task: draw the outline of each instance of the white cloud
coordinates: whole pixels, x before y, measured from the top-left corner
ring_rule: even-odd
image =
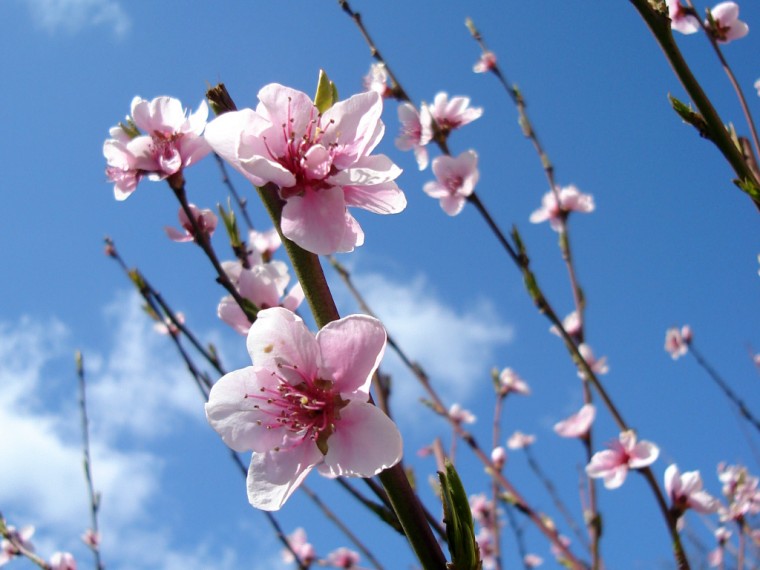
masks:
[[[109,26],[117,37],[124,37],[131,27],[131,20],[117,0],[26,0],[37,25],[49,32],[63,31],[72,34],[78,32],[87,27]]]

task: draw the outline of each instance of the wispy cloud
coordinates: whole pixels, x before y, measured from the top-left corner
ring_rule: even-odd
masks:
[[[60,31],[72,34],[87,28],[104,26],[110,28],[117,37],[122,37],[127,34],[131,26],[131,19],[117,0],[26,0],[36,24],[43,29],[52,33]]]

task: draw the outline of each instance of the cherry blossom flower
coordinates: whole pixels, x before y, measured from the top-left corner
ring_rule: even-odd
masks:
[[[607,362],[607,358],[605,357],[596,358],[590,346],[584,343],[581,343],[578,348],[581,355],[588,365],[592,372],[596,375],[603,375],[608,373],[609,369]],[[577,375],[581,378],[585,378],[585,373],[583,370],[579,370]]]
[[[593,404],[586,404],[581,407],[579,411],[564,420],[556,423],[553,428],[556,433],[562,437],[571,438],[582,438],[586,436],[595,418],[595,408]]]
[[[529,446],[533,444],[536,438],[535,435],[526,434],[520,431],[515,431],[509,438],[507,441],[507,448],[513,450],[521,449]]]
[[[35,531],[35,527],[30,525],[17,530],[15,526],[11,525],[7,525],[6,530],[12,539],[3,538],[0,542],[0,566],[8,563],[11,559],[20,554],[17,545],[29,551],[34,552],[34,547],[31,542],[31,538]]]
[[[595,204],[592,195],[582,193],[573,185],[562,187],[558,187],[556,193],[551,191],[547,192],[542,199],[542,206],[533,212],[529,218],[532,223],[540,223],[548,220],[553,231],[560,231],[563,227],[565,218],[572,212],[591,213],[595,208]],[[558,202],[557,195],[560,197]]]
[[[305,93],[277,84],[269,84],[258,92],[258,108],[225,113],[209,123],[205,135],[212,148],[257,186],[272,184],[278,187],[280,198],[285,201],[281,217],[282,234],[311,253],[322,254],[351,251],[364,243],[364,233],[346,207],[357,207],[381,214],[399,213],[406,207],[406,198],[394,181],[402,171],[386,155],[370,155],[383,136],[382,98],[374,91],[358,94],[336,103],[322,114]]]
[[[664,348],[671,356],[674,361],[687,353],[689,344],[692,338],[692,333],[689,326],[685,325],[680,330],[675,327],[671,328],[666,331],[666,335]]]
[[[365,90],[370,91],[375,91],[384,98],[387,98],[393,96],[393,91],[390,85],[390,78],[384,63],[376,62],[371,64],[368,74],[364,77],[363,82]]]
[[[530,386],[512,369],[508,367],[503,369],[499,375],[499,394],[505,396],[512,392],[526,396],[531,394]]]
[[[167,335],[171,334],[171,335],[175,336],[179,334],[179,329],[169,317],[165,317],[163,321],[154,323],[153,328],[158,334]],[[181,324],[185,324],[185,316],[183,312],[177,312],[174,316],[175,320]]]
[[[540,556],[533,554],[529,553],[524,556],[523,561],[524,565],[528,568],[534,568],[538,567],[542,565],[544,561]]]
[[[705,25],[710,29],[713,36],[719,43],[727,43],[734,40],[739,39],[747,35],[749,31],[748,25],[744,22],[738,19],[739,13],[739,6],[734,2],[721,2],[710,10],[712,21],[706,20]]]
[[[449,409],[448,414],[449,418],[457,423],[465,423],[470,424],[475,423],[477,417],[468,410],[462,408],[460,404],[454,402]]]
[[[444,135],[451,131],[467,124],[475,120],[481,116],[483,112],[483,108],[470,107],[470,97],[458,96],[453,97],[449,100],[447,92],[439,92],[435,97],[433,103],[429,109],[431,115]]]
[[[280,261],[273,261],[266,263],[261,263],[247,269],[234,262],[226,262],[222,265],[241,296],[250,301],[260,309],[282,306],[294,312],[305,298],[300,282],[296,283],[285,296],[285,290],[290,278],[286,264]],[[247,334],[251,325],[246,314],[232,296],[228,295],[222,298],[217,309],[218,317],[241,334]]]
[[[195,234],[192,223],[186,213],[183,207],[180,206],[178,213],[179,222],[184,231],[178,230],[172,227],[165,227],[165,231],[170,240],[177,242],[189,242],[195,240]],[[200,209],[193,204],[189,204],[189,208],[201,232],[208,237],[212,236],[216,228],[218,221],[217,216],[209,209]]]
[[[413,150],[420,172],[428,167],[429,160],[426,145],[432,140],[433,134],[431,119],[428,107],[424,104],[419,112],[411,103],[405,102],[398,105],[398,115],[400,123],[400,133],[395,140],[396,147],[401,151]]]
[[[444,155],[437,157],[433,160],[432,168],[437,180],[428,182],[424,185],[423,190],[431,197],[440,199],[440,206],[449,216],[454,216],[461,212],[468,196],[472,194],[479,178],[479,172],[477,168],[478,157],[475,151],[470,150],[462,153],[456,158]]]
[[[340,547],[329,554],[326,561],[328,565],[342,569],[358,569],[357,565],[360,559],[359,554],[351,550],[344,547]]]
[[[755,515],[760,513],[760,479],[750,474],[745,466],[737,465],[728,465],[721,463],[718,467],[718,477],[723,485],[722,492],[728,503],[728,507],[720,507],[720,517],[722,521],[736,520],[743,520],[747,515]]]
[[[50,559],[50,570],[77,570],[77,565],[73,555],[67,552],[55,552]]]
[[[497,61],[496,55],[490,51],[484,51],[481,55],[478,61],[474,65],[472,70],[476,73],[484,73],[489,71],[495,68]]]
[[[490,456],[493,464],[496,470],[501,471],[506,463],[507,456],[506,452],[503,447],[497,445],[491,452]]]
[[[581,320],[577,311],[573,311],[564,318],[562,324],[563,328],[571,337],[580,333],[582,328],[581,324]],[[557,336],[561,336],[558,328],[554,325],[550,327],[549,331]]]
[[[708,553],[707,561],[710,567],[717,567],[722,566],[724,558],[724,551],[726,542],[728,541],[732,533],[727,528],[720,526],[713,532],[718,544],[716,548]]]
[[[280,508],[313,468],[328,477],[347,476],[371,477],[396,464],[402,456],[401,436],[394,423],[379,409],[368,402],[370,382],[385,351],[386,333],[380,321],[364,315],[352,315],[326,325],[315,336],[309,332],[301,318],[286,309],[276,307],[260,311],[248,334],[247,347],[255,365],[226,374],[212,388],[205,408],[208,421],[227,445],[236,451],[253,450],[247,481],[249,502],[256,508],[272,511]]]
[[[99,532],[95,532],[91,529],[87,529],[81,537],[82,542],[92,549],[98,549],[101,541],[101,537]]]
[[[475,520],[482,526],[490,528],[496,523],[497,513],[496,507],[493,501],[487,498],[485,494],[477,494],[469,497],[469,502],[472,515]]]
[[[308,566],[316,560],[316,554],[313,545],[308,542],[306,532],[302,527],[297,527],[287,538],[288,545],[290,546],[293,552],[287,549],[282,549],[282,558],[284,562],[288,563],[296,561],[293,554],[294,551],[298,558],[304,565]]]
[[[700,28],[700,23],[698,18],[688,9],[680,3],[680,0],[666,0],[667,7],[672,29],[686,35],[696,33]]]
[[[249,246],[249,262],[251,266],[270,260],[272,255],[282,244],[280,236],[275,227],[263,232],[250,229],[248,242]],[[257,256],[255,259],[251,256]]]
[[[123,127],[112,128],[110,132],[112,138],[104,142],[103,152],[107,162],[106,176],[114,183],[114,192],[117,200],[125,200],[134,190],[143,175],[152,180],[162,180],[197,162],[210,152],[210,147],[202,136],[208,116],[208,107],[204,99],[196,112],[187,115],[179,100],[169,97],[156,97],[151,102],[135,96],[131,105],[131,117],[127,121],[136,128],[128,133]],[[140,130],[147,134],[141,135]]]
[[[702,489],[703,485],[699,471],[693,471],[681,473],[676,464],[671,464],[666,470],[664,476],[664,483],[666,492],[670,498],[673,511],[680,515],[688,509],[692,509],[703,514],[715,513],[720,505],[716,499]]]
[[[659,454],[659,448],[653,443],[646,441],[636,442],[636,434],[632,429],[620,433],[618,441],[613,441],[608,444],[610,449],[595,453],[586,467],[586,472],[589,477],[596,478],[603,478],[605,488],[614,489],[620,487],[625,480],[629,469],[639,469],[651,465],[657,458]]]

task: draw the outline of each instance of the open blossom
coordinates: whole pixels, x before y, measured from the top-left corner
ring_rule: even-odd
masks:
[[[172,319],[167,316],[162,321],[154,323],[153,328],[158,334],[167,335],[172,334],[170,335],[176,336],[180,333],[179,329]],[[178,312],[174,315],[174,319],[180,324],[185,324],[185,316],[183,312]],[[89,530],[86,532],[90,533],[93,532]]]
[[[562,326],[563,328],[571,337],[580,333],[581,331],[581,320],[577,311],[573,311],[563,319]],[[554,335],[561,336],[558,328],[554,325],[548,330]]]
[[[20,554],[16,544],[29,551],[35,551],[31,542],[31,538],[36,530],[33,526],[26,526],[18,530],[12,525],[7,525],[6,529],[12,540],[4,538],[0,542],[0,567],[8,562],[14,557]]]
[[[197,162],[212,150],[202,136],[208,116],[208,107],[204,99],[196,112],[187,115],[179,100],[171,97],[157,97],[150,101],[135,96],[131,105],[131,123],[137,130],[132,137],[123,128],[117,127],[111,129],[112,138],[105,141],[103,151],[107,164],[106,175],[114,184],[114,192],[117,200],[124,200],[134,191],[141,178],[145,176],[152,180],[162,180]]]
[[[477,168],[478,157],[473,149],[462,153],[456,158],[444,155],[434,158],[432,168],[437,180],[428,182],[424,185],[423,190],[431,197],[440,199],[440,206],[448,215],[453,216],[461,212],[468,196],[472,194],[479,178],[479,172]]]
[[[515,431],[509,438],[507,441],[507,448],[514,450],[521,449],[529,446],[534,443],[536,437],[533,435],[526,434],[520,431]]]
[[[67,552],[55,552],[50,559],[50,564],[51,570],[77,570],[77,565],[73,555]]]
[[[494,502],[486,497],[486,495],[481,493],[469,497],[469,503],[471,512],[474,519],[482,526],[489,528],[495,524],[497,517],[497,511]]]
[[[723,485],[722,492],[727,501],[728,505],[720,509],[720,517],[722,521],[743,519],[748,515],[757,515],[760,511],[760,479],[750,474],[745,466],[739,465],[728,465],[721,463],[718,467],[718,477]]]
[[[637,469],[649,466],[656,460],[659,454],[659,448],[651,442],[646,441],[636,442],[636,434],[632,429],[620,433],[619,440],[610,442],[609,449],[595,453],[586,467],[586,472],[589,477],[596,478],[603,478],[605,488],[614,489],[620,487],[625,480],[629,469]]]
[[[250,230],[248,242],[249,250],[249,263],[252,265],[270,260],[273,253],[283,244],[279,234],[275,227],[263,232],[255,230]],[[260,257],[255,260],[250,257],[257,254]]]
[[[456,423],[464,423],[471,424],[476,421],[476,416],[472,414],[469,410],[462,408],[460,404],[454,402],[451,406],[448,412],[449,417]]]
[[[474,65],[472,70],[476,73],[482,73],[487,72],[491,70],[496,66],[497,60],[496,55],[492,52],[487,51],[483,52],[478,61]]]
[[[558,187],[555,192],[550,191],[545,194],[542,199],[542,206],[533,212],[529,218],[532,223],[540,223],[548,220],[553,231],[560,231],[562,227],[564,219],[572,212],[591,213],[595,208],[595,204],[593,198],[590,194],[583,194],[573,185],[562,187]]]
[[[429,109],[431,115],[442,132],[446,133],[474,121],[482,115],[484,109],[477,107],[470,107],[470,97],[458,96],[453,97],[449,100],[447,92],[439,92],[435,97],[433,102]]]
[[[400,132],[395,141],[396,148],[403,151],[413,150],[419,169],[424,170],[430,162],[426,146],[432,139],[433,134],[430,114],[427,106],[423,105],[419,112],[415,106],[408,102],[403,102],[398,107],[398,115],[400,123]]]
[[[208,124],[205,136],[213,149],[257,186],[272,184],[278,188],[280,198],[285,201],[281,218],[282,234],[311,253],[322,254],[351,251],[364,243],[364,232],[346,208],[357,207],[381,214],[399,213],[406,207],[406,198],[394,181],[402,171],[386,155],[370,155],[385,133],[381,119],[382,97],[372,90],[336,103],[322,114],[305,93],[277,84],[269,84],[258,92],[258,108],[225,113]]]
[[[296,282],[286,296],[285,291],[290,278],[286,264],[277,260],[258,264],[248,269],[242,267],[238,262],[224,262],[222,266],[241,297],[250,301],[260,309],[282,306],[294,312],[305,298],[300,282]],[[241,334],[248,334],[251,324],[247,316],[233,297],[229,295],[222,298],[217,309],[218,316],[226,323]]]
[[[738,19],[739,13],[739,6],[734,2],[721,2],[711,9],[710,12],[714,25],[711,25],[709,18],[704,24],[708,26],[716,40],[721,43],[727,43],[734,40],[739,39],[747,35],[749,31],[748,25],[744,22]]]
[[[173,227],[165,227],[165,231],[170,240],[177,242],[189,242],[195,240],[195,233],[192,222],[185,212],[184,208],[180,206],[178,213],[178,218],[183,231],[178,230]],[[198,226],[200,231],[208,237],[212,236],[216,228],[218,221],[217,216],[209,209],[200,209],[193,204],[189,204],[189,208]]]
[[[315,335],[309,332],[301,318],[286,309],[277,307],[260,311],[248,334],[247,347],[255,365],[226,374],[212,388],[205,408],[207,419],[228,446],[238,452],[253,450],[247,479],[248,499],[254,507],[270,511],[279,509],[313,468],[328,477],[344,476],[371,477],[396,464],[402,456],[401,436],[394,423],[378,408],[368,402],[370,382],[385,351],[386,333],[379,320],[363,315],[352,315],[327,324]]]
[[[605,356],[596,358],[590,346],[584,343],[581,343],[578,348],[581,355],[588,365],[592,372],[596,375],[603,375],[609,373],[609,367],[607,363],[607,359]],[[579,369],[578,376],[585,379],[585,373]]]
[[[700,24],[699,20],[693,13],[680,3],[680,0],[666,0],[668,10],[668,14],[671,21],[671,28],[683,34],[692,34],[696,32],[700,29]]]
[[[360,559],[359,554],[351,550],[344,547],[341,547],[327,555],[327,564],[333,567],[341,569],[358,569],[357,565]]]
[[[674,361],[687,353],[689,344],[692,338],[692,333],[689,326],[685,325],[680,330],[675,327],[671,328],[666,331],[666,335],[664,348],[671,356]]]
[[[593,404],[585,404],[578,412],[565,419],[555,424],[553,430],[560,436],[568,438],[576,438],[585,437],[589,430],[595,418],[595,408]]]
[[[716,512],[720,505],[716,499],[702,489],[703,485],[699,471],[693,471],[681,473],[676,464],[671,464],[666,470],[664,476],[664,483],[666,492],[670,498],[672,508],[678,513],[682,513],[688,509],[692,509],[700,513],[707,514]]]
[[[371,64],[368,74],[364,77],[363,82],[365,90],[370,91],[374,91],[385,98],[393,96],[393,91],[389,84],[390,78],[384,63],[376,62]]]
[[[718,544],[716,548],[708,553],[707,560],[709,567],[722,567],[724,558],[724,551],[725,545],[732,533],[724,527],[719,527],[713,532]]]
[[[305,530],[301,527],[297,527],[292,534],[287,536],[287,540],[288,544],[301,562],[305,565],[308,566],[316,560],[316,554],[313,545],[308,542]],[[287,563],[293,562],[295,559],[292,552],[288,549],[283,549],[282,554],[283,561]]]
[[[511,368],[504,368],[499,375],[500,396],[501,395],[505,396],[511,392],[527,396],[531,393],[530,388],[524,380]]]

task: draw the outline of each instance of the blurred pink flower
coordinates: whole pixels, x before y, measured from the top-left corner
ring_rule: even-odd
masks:
[[[410,102],[403,102],[398,107],[398,115],[400,123],[400,132],[395,140],[395,144],[398,149],[404,151],[413,150],[420,171],[428,167],[429,160],[426,145],[431,141],[433,134],[430,113],[424,104],[419,112]]]
[[[338,102],[321,114],[306,93],[276,84],[269,84],[258,92],[258,108],[225,113],[209,123],[205,135],[212,148],[257,186],[272,184],[278,187],[280,198],[285,201],[281,217],[282,234],[310,252],[321,254],[350,251],[364,243],[364,235],[358,223],[348,211],[347,207],[357,207],[381,214],[399,213],[406,207],[406,198],[394,181],[402,171],[386,155],[370,155],[382,138],[384,126],[381,120],[383,100],[375,91],[364,92]]]
[[[571,336],[577,335],[581,330],[581,321],[577,311],[573,311],[563,319],[562,326],[567,333]],[[556,335],[561,336],[557,327],[553,325],[549,329],[551,333]]]
[[[490,530],[486,527],[482,527],[475,537],[478,546],[483,568],[487,570],[491,570],[496,567],[494,538]]]
[[[440,130],[446,133],[450,131],[461,127],[475,120],[481,116],[483,112],[483,108],[470,107],[470,97],[458,96],[453,97],[449,100],[447,92],[439,92],[435,97],[433,103],[429,109],[431,115],[437,124]]]
[[[685,325],[680,330],[676,327],[671,328],[666,331],[666,335],[664,348],[671,356],[674,361],[687,353],[689,344],[692,338],[692,333],[689,326]]]
[[[556,423],[553,430],[560,436],[568,438],[578,438],[585,437],[589,430],[595,418],[595,408],[593,404],[585,404],[577,413],[572,415],[566,419]]]
[[[595,453],[586,467],[586,474],[592,478],[603,478],[605,487],[610,490],[620,487],[625,480],[629,469],[637,469],[649,466],[656,460],[659,454],[659,448],[651,442],[646,441],[636,442],[636,434],[632,429],[620,433],[618,441],[612,441],[609,445],[610,449]]]
[[[745,466],[739,465],[728,465],[721,463],[718,467],[718,478],[723,485],[722,491],[728,505],[720,508],[720,517],[722,521],[737,520],[743,519],[748,515],[756,515],[760,513],[760,479],[750,474]]]
[[[490,528],[496,521],[497,515],[495,503],[487,498],[486,495],[481,493],[469,497],[469,504],[473,518],[482,526]]]
[[[165,317],[163,321],[154,323],[153,328],[158,334],[167,335],[171,334],[175,336],[179,334],[179,329],[169,317]],[[181,324],[185,324],[185,316],[183,312],[177,312],[174,316],[177,322]],[[86,532],[90,533],[93,532],[89,530]]]
[[[607,363],[607,358],[603,356],[597,359],[594,354],[590,346],[584,343],[581,343],[578,348],[581,355],[584,359],[593,373],[596,375],[603,375],[609,373],[609,367]],[[581,378],[585,378],[585,374],[582,370],[578,370],[578,376]]]
[[[17,530],[15,526],[11,525],[7,525],[6,529],[12,540],[4,538],[0,541],[0,566],[8,563],[11,559],[19,554],[18,545],[27,550],[33,552],[35,548],[31,542],[31,538],[34,534],[35,530],[34,526],[29,525]]]
[[[709,567],[717,567],[722,566],[724,558],[724,553],[725,545],[732,533],[727,528],[720,526],[713,532],[718,544],[716,548],[708,553],[707,559]]]
[[[520,431],[515,431],[509,438],[507,441],[507,448],[514,450],[521,449],[529,446],[533,444],[536,438],[534,435],[525,434]]]
[[[692,34],[696,32],[700,29],[700,23],[698,18],[684,6],[680,4],[680,0],[666,0],[668,10],[668,14],[671,21],[671,28],[683,34]]]
[[[280,236],[275,227],[263,232],[250,229],[248,242],[249,250],[249,261],[252,266],[265,261],[269,261],[272,255],[282,244]],[[251,255],[257,255],[258,257],[254,259],[250,258]]]
[[[297,527],[287,538],[288,545],[292,548],[298,558],[304,565],[308,566],[316,560],[316,554],[313,545],[308,542],[306,532],[302,527]],[[289,549],[282,549],[282,558],[284,562],[288,563],[296,561],[293,554]]]
[[[492,52],[488,51],[484,51],[481,55],[479,59],[473,67],[473,71],[476,73],[484,73],[489,71],[495,68],[497,61],[496,55]]]
[[[77,570],[77,565],[73,555],[67,552],[55,552],[50,559],[50,570]]]
[[[328,554],[326,561],[328,565],[341,569],[358,569],[357,565],[360,559],[359,554],[351,550],[344,547],[341,547]]]
[[[504,368],[499,375],[500,394],[505,396],[511,392],[527,396],[531,393],[530,389],[526,382],[513,370],[510,368]]]
[[[711,31],[716,40],[721,43],[727,43],[734,40],[739,39],[747,35],[749,31],[748,25],[739,19],[739,6],[734,2],[721,2],[710,10],[714,25],[713,27],[708,19],[705,24]]]
[[[479,178],[479,172],[477,168],[478,157],[473,149],[462,153],[456,158],[444,155],[434,158],[432,168],[437,180],[428,182],[424,185],[423,190],[431,197],[440,199],[441,208],[450,216],[458,215],[463,208],[467,197],[471,195]]]
[[[237,452],[253,450],[247,481],[249,501],[254,507],[270,511],[279,510],[313,467],[327,477],[348,476],[371,477],[396,464],[402,456],[401,436],[394,423],[378,408],[368,402],[370,383],[385,350],[386,334],[380,321],[364,315],[352,315],[327,324],[315,335],[309,332],[301,318],[282,307],[261,310],[248,335],[247,348],[255,365],[226,374],[212,388],[205,408],[208,421],[227,445]]]
[[[592,195],[582,193],[573,185],[562,187],[558,187],[556,193],[551,191],[547,192],[542,199],[542,206],[533,212],[529,218],[532,223],[540,223],[548,220],[552,229],[559,232],[562,228],[564,219],[572,212],[591,213],[595,208],[595,204]],[[557,194],[559,197],[559,202],[557,199]]]
[[[543,558],[534,554],[526,554],[523,559],[524,565],[528,568],[535,568],[540,566],[544,563]]]
[[[671,501],[672,508],[679,513],[684,513],[688,508],[703,514],[715,513],[720,505],[716,499],[702,489],[703,485],[699,471],[693,471],[681,473],[676,464],[672,464],[665,470],[664,479],[665,490]]]
[[[390,86],[390,78],[384,63],[375,62],[371,64],[369,72],[363,79],[363,84],[366,91],[375,91],[384,98],[390,97],[393,95],[393,91]]]
[[[459,423],[465,423],[470,424],[475,423],[477,417],[468,410],[462,408],[460,404],[454,402],[449,409],[448,415],[454,422]]]
[[[92,549],[98,549],[100,544],[101,538],[99,532],[95,532],[91,529],[87,529],[81,537],[82,542]]]
[[[492,450],[490,455],[492,463],[496,469],[500,471],[504,466],[506,462],[507,456],[506,452],[503,447],[497,446]]]
[[[165,227],[165,231],[170,240],[177,242],[189,242],[195,240],[195,235],[193,225],[185,212],[184,208],[180,206],[178,213],[178,219],[184,231],[180,231],[173,227]],[[210,238],[213,234],[216,228],[218,221],[217,216],[209,209],[200,209],[193,204],[189,204],[189,208],[199,227],[200,231]]]

